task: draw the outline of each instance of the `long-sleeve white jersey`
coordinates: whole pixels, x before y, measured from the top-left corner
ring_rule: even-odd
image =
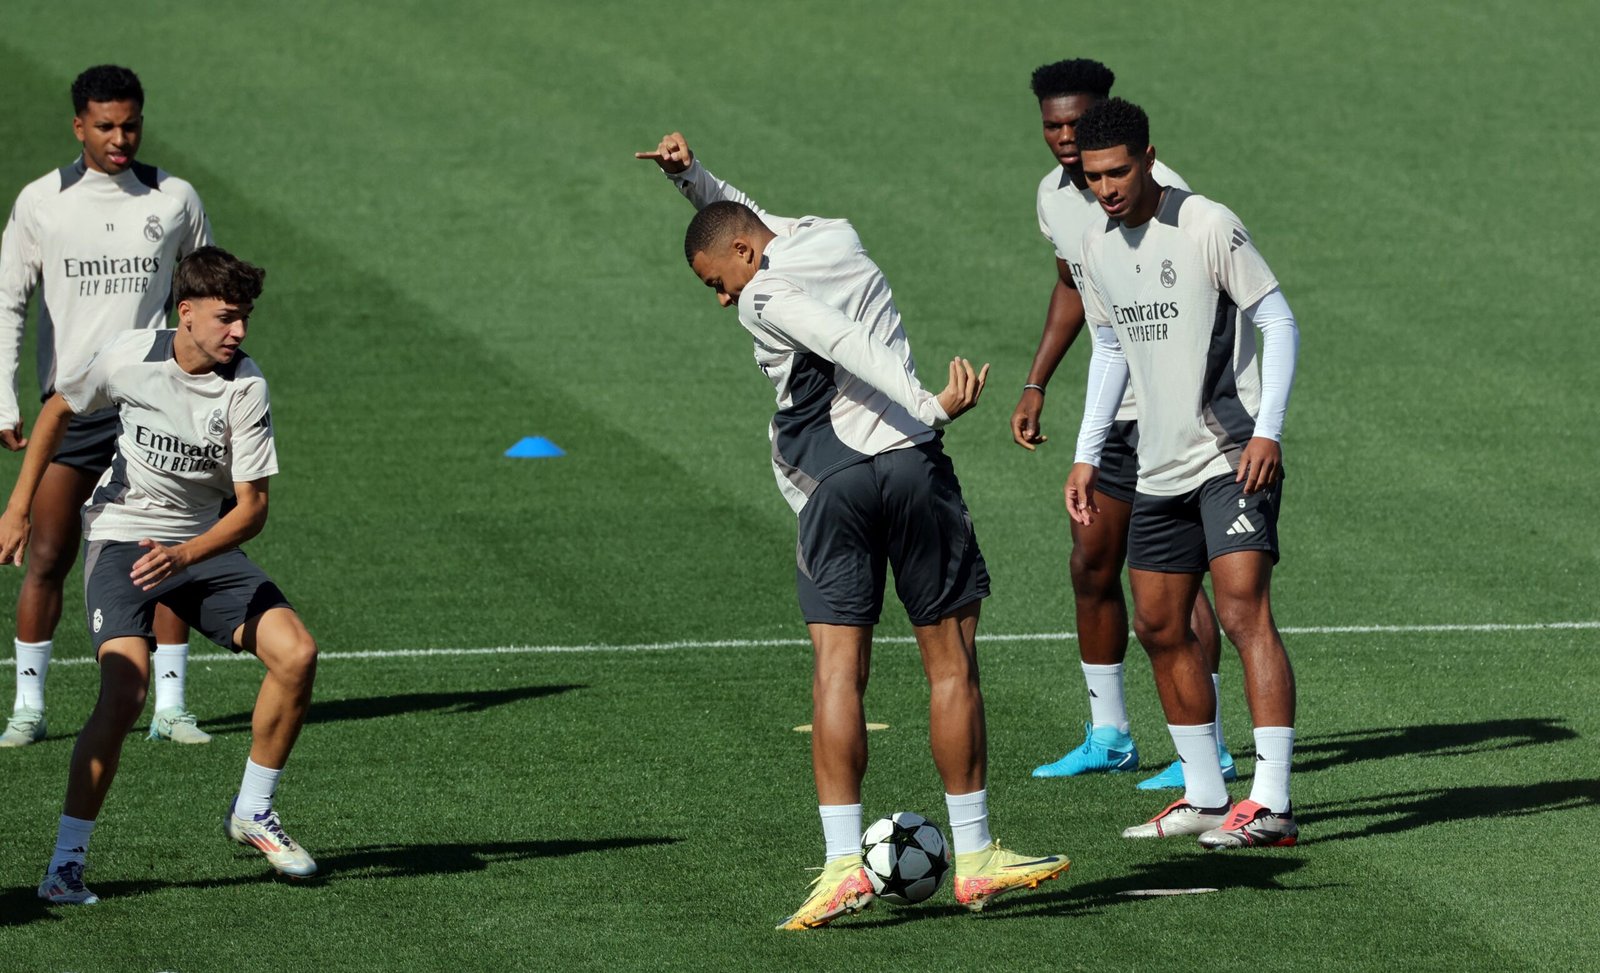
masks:
[[[769,215],[741,191],[714,176],[696,160],[686,171],[668,177],[698,209],[722,199],[737,202],[753,209],[777,237],[766,246],[759,270],[743,288],[738,303],[739,320],[753,337],[756,363],[775,385],[778,410],[770,427],[774,471],[780,490],[797,514],[820,482],[833,473],[877,454],[931,440],[950,417],[917,378],[913,356],[888,284],[848,221],[811,216],[788,218]]]
[[[1276,415],[1263,417],[1262,378],[1257,374],[1254,329],[1240,310],[1253,307],[1277,289],[1279,283],[1236,215],[1220,203],[1176,189],[1167,189],[1153,218],[1133,229],[1107,219],[1089,230],[1084,239],[1084,276],[1080,284],[1088,327],[1093,328],[1096,343],[1076,461],[1097,464],[1110,420],[1110,407],[1127,381],[1136,389],[1139,405],[1138,492],[1162,496],[1182,495],[1215,476],[1236,472],[1242,451],[1253,436],[1279,434],[1292,376],[1294,323],[1283,303],[1275,317],[1287,323],[1290,346],[1275,362]]]
[[[184,255],[211,242],[211,230],[201,202],[192,185],[152,166],[136,163],[115,177],[89,168],[80,160],[33,181],[20,192],[0,239],[0,428],[11,428],[20,418],[16,379],[28,299],[40,289],[37,350],[38,383],[47,396],[59,376],[82,368],[99,348],[123,330],[165,328],[169,311],[172,271]]]
[[[1037,190],[1036,207],[1041,232],[1054,248],[1055,255],[1067,264],[1076,286],[1081,289],[1084,271],[1083,240],[1088,229],[1104,223],[1106,218],[1093,189],[1076,187],[1066,169],[1058,165],[1042,179]],[[1186,190],[1190,188],[1181,176],[1158,159],[1154,163],[1152,174],[1158,184]],[[1115,417],[1119,421],[1132,421],[1138,418],[1133,388],[1130,382]]]

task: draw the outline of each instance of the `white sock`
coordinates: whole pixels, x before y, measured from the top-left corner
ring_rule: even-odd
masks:
[[[248,759],[234,809],[234,815],[246,820],[269,812],[272,807],[273,798],[282,770],[263,767]]]
[[[1251,794],[1251,799],[1267,807],[1275,813],[1286,813],[1290,807],[1288,788],[1295,730],[1291,727],[1257,727],[1254,732],[1256,751]]]
[[[14,710],[26,707],[42,711],[44,707],[44,687],[53,645],[51,640],[34,643],[14,639],[15,663],[17,680]]]
[[[1229,805],[1230,801],[1222,776],[1220,761],[1216,746],[1214,724],[1207,723],[1199,725],[1169,725],[1169,730],[1183,767],[1185,786],[1185,799],[1195,807],[1208,809]]]
[[[90,838],[96,821],[80,819],[63,814],[59,820],[57,841],[47,872],[54,873],[61,865],[71,862],[84,863]]]
[[[1222,709],[1220,689],[1220,673],[1213,673],[1212,678],[1216,700],[1214,722],[1216,744],[1219,752],[1226,749],[1224,738],[1222,719]]]
[[[858,803],[847,805],[818,805],[822,823],[826,848],[825,861],[830,862],[840,858],[860,855],[862,850],[862,806]]]
[[[155,712],[160,712],[170,708],[184,709],[186,672],[189,648],[188,643],[175,644],[158,644],[153,658],[152,673],[155,686]]]
[[[1124,697],[1123,664],[1107,665],[1080,663],[1089,693],[1092,726],[1097,727],[1116,727],[1121,733],[1127,733],[1130,728]]]
[[[982,790],[962,795],[945,794],[954,853],[958,855],[985,850],[992,842],[988,823],[987,790]]]

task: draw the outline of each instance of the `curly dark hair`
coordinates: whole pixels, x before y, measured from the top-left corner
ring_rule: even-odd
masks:
[[[1127,146],[1134,155],[1143,153],[1150,143],[1148,116],[1139,106],[1120,98],[1112,98],[1097,103],[1086,111],[1077,121],[1075,137],[1080,151],[1087,151]]]
[[[757,214],[748,207],[739,203],[725,200],[711,203],[698,212],[687,228],[684,246],[686,260],[692,264],[696,253],[709,251],[739,232],[755,230],[764,226]]]
[[[218,299],[230,304],[253,304],[262,292],[267,271],[237,258],[227,251],[215,246],[206,246],[195,250],[183,258],[176,268],[173,278],[174,303],[190,300],[207,298]]]
[[[111,102],[129,100],[136,102],[142,110],[144,102],[144,93],[137,75],[130,69],[114,65],[97,65],[84,71],[72,82],[71,91],[75,113],[80,115],[86,111],[89,102]]]
[[[1102,63],[1089,59],[1080,58],[1063,60],[1041,66],[1034,70],[1031,80],[1032,91],[1038,100],[1080,94],[1088,94],[1102,100],[1108,96],[1115,79],[1114,73]]]

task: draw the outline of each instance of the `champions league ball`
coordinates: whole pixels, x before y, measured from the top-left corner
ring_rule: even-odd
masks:
[[[950,866],[950,854],[944,837],[938,828],[919,815],[911,812],[897,812],[873,823],[863,835],[863,851],[867,872],[875,893],[889,903],[904,905],[922,902],[934,894]]]

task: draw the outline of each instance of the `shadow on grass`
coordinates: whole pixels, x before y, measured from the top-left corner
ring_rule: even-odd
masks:
[[[312,702],[305,722],[309,726],[326,723],[418,714],[453,715],[481,712],[495,707],[587,688],[583,685],[562,684],[460,692],[425,692]],[[213,718],[203,718],[201,727],[214,735],[250,732],[252,712],[246,711]]]
[[[1125,894],[1132,891],[1202,888],[1215,888],[1220,893],[1231,889],[1288,890],[1279,879],[1303,867],[1304,861],[1290,852],[1253,852],[1248,855],[1198,854],[1160,861],[1136,864],[1130,873],[1074,885],[1070,873],[1033,891],[1016,891],[990,905],[982,914],[985,921],[1052,916],[1076,916],[1094,913],[1110,907],[1132,905],[1146,899]],[[836,923],[838,929],[866,929],[903,924],[907,922],[966,914],[967,909],[956,905],[924,906],[897,909],[875,905],[873,918]],[[1307,886],[1295,885],[1294,890],[1304,890]]]
[[[344,881],[407,878],[480,872],[500,863],[676,844],[681,838],[659,836],[598,839],[558,839],[512,842],[366,845],[317,855],[319,874],[309,879],[285,883],[312,888]],[[87,882],[97,895],[109,899],[173,889],[221,888],[256,884],[274,877],[269,873],[169,882],[156,880],[96,881],[91,874]],[[38,899],[34,887],[0,890],[0,928],[47,920],[59,920],[64,909],[92,907],[50,906]],[[238,858],[261,862],[257,854],[239,849]]]
[[[1600,779],[1576,779],[1523,785],[1481,786],[1431,789],[1343,801],[1323,802],[1296,815],[1305,829],[1303,833],[1307,841],[1333,841],[1401,833],[1444,822],[1521,817],[1600,806]],[[1385,819],[1330,833],[1318,833],[1315,824],[1365,818]]]
[[[1498,719],[1469,723],[1434,724],[1354,731],[1340,734],[1320,734],[1296,742],[1294,768],[1296,772],[1317,771],[1360,761],[1413,756],[1453,756],[1510,750],[1577,739],[1579,735],[1559,718]]]

